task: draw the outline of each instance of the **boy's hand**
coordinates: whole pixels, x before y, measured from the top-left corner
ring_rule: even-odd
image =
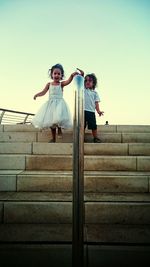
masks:
[[[103,116],[104,115],[104,111],[100,111],[98,112],[99,116]]]

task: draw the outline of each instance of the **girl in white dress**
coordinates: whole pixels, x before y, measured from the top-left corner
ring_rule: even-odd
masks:
[[[34,95],[34,99],[35,101],[37,97],[45,95],[49,90],[49,100],[43,104],[36,114],[33,118],[32,123],[35,127],[37,127],[41,129],[46,128],[51,128],[52,138],[53,139],[49,141],[51,142],[56,142],[56,126],[58,129],[58,135],[62,135],[61,127],[65,128],[69,128],[72,127],[72,121],[70,112],[69,108],[67,104],[63,98],[63,87],[71,83],[73,79],[74,76],[78,74],[78,72],[75,72],[71,74],[69,78],[65,81],[60,81],[63,79],[64,75],[64,70],[62,65],[60,64],[55,64],[49,71],[49,75],[50,77],[53,81],[46,84],[45,88],[40,92]]]

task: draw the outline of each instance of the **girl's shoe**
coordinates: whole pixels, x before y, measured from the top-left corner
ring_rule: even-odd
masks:
[[[94,137],[93,141],[95,142],[93,143],[101,143],[102,142],[101,139],[97,138],[99,137]]]

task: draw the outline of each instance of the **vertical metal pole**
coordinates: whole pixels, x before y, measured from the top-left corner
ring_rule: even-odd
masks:
[[[75,91],[75,102],[74,123],[73,146],[73,207],[72,212],[73,210],[72,231],[72,267],[84,267],[84,110],[83,103],[84,99],[83,84],[83,78],[80,74],[75,77],[76,88]]]
[[[2,122],[2,120],[5,113],[5,111],[2,111],[0,118],[0,125]]]

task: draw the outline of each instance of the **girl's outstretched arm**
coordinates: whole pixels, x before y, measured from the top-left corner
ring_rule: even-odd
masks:
[[[71,74],[69,78],[65,81],[61,82],[61,86],[63,87],[71,83],[74,77],[75,76],[79,74],[78,72],[75,72]]]
[[[49,87],[50,83],[47,83],[44,89],[40,92],[34,95],[34,99],[35,101],[37,97],[45,95],[49,89]]]

